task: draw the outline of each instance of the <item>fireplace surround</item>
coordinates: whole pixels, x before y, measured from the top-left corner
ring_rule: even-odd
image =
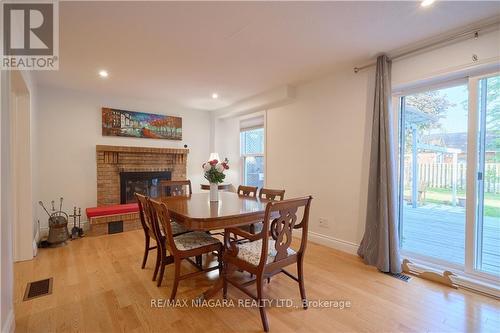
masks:
[[[182,180],[186,179],[188,149],[172,148],[158,148],[102,145],[96,145],[96,152],[97,178],[97,206],[103,206],[114,205],[122,203],[121,184],[121,174],[134,174],[140,177],[147,174],[154,175],[153,179],[163,179]],[[90,226],[91,234],[100,235],[109,233],[108,224],[118,221],[123,221],[123,231],[133,230],[141,227],[138,213],[127,213],[129,214],[119,215],[93,220]]]
[[[99,145],[96,148],[97,178],[97,206],[114,205],[121,203],[120,177],[120,173],[129,172],[170,172],[170,176],[172,180],[182,180],[186,179],[188,149],[168,148],[159,148]]]

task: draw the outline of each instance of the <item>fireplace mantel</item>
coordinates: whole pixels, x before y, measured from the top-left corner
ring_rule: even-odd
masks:
[[[115,152],[120,153],[118,152],[133,153],[140,153],[163,154],[175,154],[186,155],[189,153],[189,149],[179,148],[161,148],[145,147],[123,146],[99,145],[96,145],[96,152]]]
[[[181,180],[186,179],[187,165],[187,156],[190,149],[174,148],[161,148],[124,146],[96,145],[97,183],[97,206],[120,204],[120,172],[141,172],[148,171],[152,172],[163,171],[169,171],[173,180]]]

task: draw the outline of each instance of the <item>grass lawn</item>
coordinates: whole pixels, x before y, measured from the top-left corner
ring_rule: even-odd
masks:
[[[450,189],[428,188],[426,191],[426,202],[433,203],[451,205],[452,194]],[[484,198],[485,203],[484,210],[484,216],[496,217],[500,218],[500,194],[489,193],[485,193]],[[465,191],[460,189],[457,193],[457,197],[465,197]]]

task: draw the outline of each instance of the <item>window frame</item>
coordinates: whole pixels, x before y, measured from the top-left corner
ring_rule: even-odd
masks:
[[[252,157],[262,157],[263,161],[263,173],[264,177],[263,182],[264,187],[266,183],[266,160],[265,156],[266,150],[266,133],[265,120],[264,123],[261,125],[240,128],[240,138],[239,142],[240,146],[240,165],[241,163],[240,172],[241,176],[240,177],[240,183],[247,186],[249,185],[246,182],[246,159]],[[262,128],[263,132],[263,149],[262,153],[244,153],[241,148],[242,146],[242,133],[250,131]]]

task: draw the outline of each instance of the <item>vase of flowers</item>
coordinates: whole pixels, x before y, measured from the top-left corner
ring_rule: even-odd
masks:
[[[214,202],[218,201],[218,185],[224,181],[225,177],[224,171],[229,169],[229,162],[226,157],[225,160],[221,162],[216,159],[207,162],[202,165],[204,172],[204,177],[209,181],[210,185],[210,201]]]

